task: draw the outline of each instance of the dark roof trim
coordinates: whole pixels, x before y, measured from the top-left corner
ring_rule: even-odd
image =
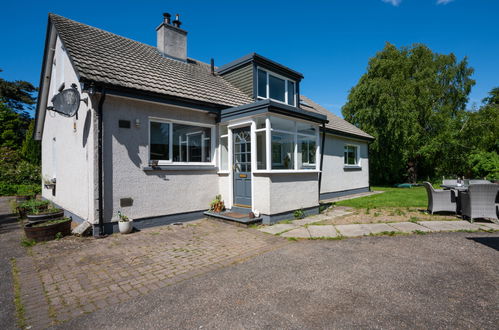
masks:
[[[220,122],[222,122],[247,116],[270,112],[271,113],[276,113],[305,120],[323,123],[328,121],[326,116],[324,115],[307,111],[294,107],[276,102],[269,99],[260,100],[253,103],[231,108],[221,110]]]
[[[44,46],[44,51],[40,76],[39,91],[37,101],[35,116],[35,129],[33,133],[33,138],[36,140],[41,140],[43,132],[47,102],[50,85],[50,79],[55,48],[57,38],[55,28],[52,24],[49,16],[47,23],[46,34]]]
[[[219,74],[223,75],[252,62],[258,65],[266,68],[276,73],[295,79],[296,81],[300,81],[304,77],[301,73],[296,71],[260,55],[256,53],[251,53],[220,67],[216,70]]]
[[[372,137],[370,137],[362,136],[337,130],[325,127],[325,132],[331,134],[349,138],[366,141],[371,142],[372,142],[376,139]],[[321,127],[321,131],[323,130]]]
[[[93,82],[86,80],[85,83],[85,88],[93,84],[99,89],[105,88],[108,95],[127,97],[141,100],[165,104],[182,107],[219,114],[222,109],[227,107],[216,104],[207,103],[190,99],[185,99],[178,97],[144,91],[118,86]]]

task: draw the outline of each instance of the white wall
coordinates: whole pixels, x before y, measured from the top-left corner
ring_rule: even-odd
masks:
[[[271,174],[255,174],[254,179],[255,195],[254,208],[263,214],[270,215],[286,212],[298,209],[318,206],[319,202],[318,195],[318,173],[273,173]]]
[[[145,171],[143,168],[148,166],[149,117],[209,124],[215,124],[215,120],[203,112],[174,108],[169,106],[108,95],[105,101],[103,109],[104,125],[104,179],[105,221],[116,220],[116,214],[118,210],[133,218],[153,217],[208,209],[210,201],[219,193],[219,177],[215,168],[208,170],[189,170]],[[133,206],[120,208],[120,198],[133,198]],[[131,128],[119,128],[118,120],[131,120]],[[140,120],[140,127],[135,126],[135,120]]]
[[[368,144],[363,141],[345,138],[334,135],[327,134],[325,141],[323,169],[321,188],[321,193],[327,193],[355,189],[369,187]],[[344,166],[344,146],[347,144],[352,144],[360,147],[360,168],[356,169],[346,169]]]
[[[52,189],[42,188],[42,196],[80,217],[91,222],[95,220],[94,193],[94,132],[94,115],[91,110],[93,100],[89,100],[88,107],[84,102],[80,103],[78,117],[67,118],[53,111],[47,111],[42,139],[42,178],[51,179],[55,176],[57,181],[56,188],[56,195],[52,196]],[[75,82],[81,94],[81,88],[78,77],[72,66],[59,38],[56,42],[55,58],[51,75],[51,80],[48,97],[48,106],[53,105],[50,101],[54,95],[58,93],[58,88],[63,81],[67,89]],[[83,98],[88,97],[84,93]]]

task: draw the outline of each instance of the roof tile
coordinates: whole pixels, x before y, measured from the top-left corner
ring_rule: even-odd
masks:
[[[193,59],[183,62],[165,57],[154,47],[93,27],[53,14],[49,14],[50,20],[54,25],[79,74],[83,78],[98,82],[110,83],[114,85],[145,91],[175,96],[227,106],[235,106],[252,102],[248,96],[218,75],[212,75],[210,65]]]

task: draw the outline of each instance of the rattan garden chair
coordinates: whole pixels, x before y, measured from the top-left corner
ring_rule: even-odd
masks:
[[[445,185],[457,185],[458,180],[456,179],[444,179],[442,184]]]
[[[471,185],[472,184],[490,184],[491,182],[487,180],[479,179],[471,179],[473,180],[469,180],[469,184]]]
[[[426,189],[428,198],[428,211],[432,214],[435,212],[441,212],[443,211],[448,212],[452,212],[456,213],[456,199],[454,191],[450,190],[446,190],[434,189],[430,182],[423,182]]]
[[[499,185],[490,183],[488,184],[471,184],[469,187],[467,192],[462,192],[461,195],[462,212],[463,218],[465,217],[469,218],[471,222],[478,218],[485,218],[490,219],[499,224],[498,215],[498,211],[496,203],[499,190]]]

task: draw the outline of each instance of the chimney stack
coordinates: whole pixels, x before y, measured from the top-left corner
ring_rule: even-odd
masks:
[[[187,31],[180,28],[181,23],[179,19],[179,14],[176,15],[175,20],[171,23],[171,16],[168,12],[163,14],[164,20],[156,29],[157,33],[157,48],[164,56],[183,61],[187,61]]]

